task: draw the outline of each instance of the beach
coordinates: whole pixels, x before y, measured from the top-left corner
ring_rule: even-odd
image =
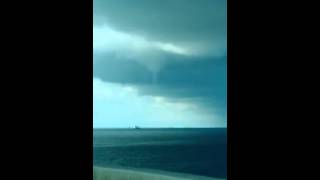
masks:
[[[224,180],[226,179],[200,176],[190,175],[189,174],[175,173],[160,171],[137,170],[135,169],[121,169],[113,168],[97,167],[93,167],[93,179],[96,180]]]

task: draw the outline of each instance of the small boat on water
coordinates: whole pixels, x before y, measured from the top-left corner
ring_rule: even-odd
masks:
[[[136,126],[135,127],[136,130],[142,129],[140,127]]]

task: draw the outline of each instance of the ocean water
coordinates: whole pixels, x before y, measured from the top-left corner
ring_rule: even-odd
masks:
[[[213,177],[226,178],[227,174],[227,140],[225,128],[208,128],[204,129],[142,129],[138,130],[132,129],[94,129],[93,134],[93,166],[123,168],[130,168],[167,171],[171,172],[192,174],[197,175]]]

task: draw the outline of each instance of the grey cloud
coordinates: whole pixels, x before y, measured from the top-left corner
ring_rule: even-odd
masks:
[[[140,35],[149,39],[159,41],[174,42],[180,45],[185,45],[200,49],[205,48],[213,48],[216,46],[226,47],[226,0],[160,0],[162,1],[154,0],[94,0],[94,23],[99,24],[106,22],[117,30]]]
[[[168,57],[167,61],[171,61],[158,73],[158,80],[156,85],[152,84],[152,73],[146,68],[137,62],[124,59],[119,60],[111,56],[103,56],[102,58],[108,58],[108,61],[98,61],[99,63],[94,64],[94,75],[105,81],[132,85],[138,87],[142,95],[149,95],[170,97],[170,99],[181,100],[196,100],[207,105],[212,103],[222,105],[226,105],[226,80],[227,76],[226,61],[226,57],[214,60],[210,59],[185,60],[185,57]]]

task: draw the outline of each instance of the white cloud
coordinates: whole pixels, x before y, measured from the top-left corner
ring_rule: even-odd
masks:
[[[139,125],[145,127],[205,127],[224,126],[220,124],[219,118],[213,114],[208,112],[203,112],[196,105],[189,102],[170,102],[167,98],[156,96],[141,96],[136,88],[130,86],[126,86],[113,83],[107,83],[95,78],[93,81],[94,121],[94,127],[131,127],[135,125]]]
[[[95,52],[100,52],[104,53],[113,52],[118,54],[124,56],[124,54],[131,57],[140,57],[140,58],[149,53],[155,54],[156,53],[169,53],[181,55],[186,56],[211,56],[209,55],[219,56],[224,55],[226,50],[226,40],[214,40],[210,43],[206,42],[185,42],[183,46],[181,43],[173,42],[153,41],[137,35],[118,31],[113,29],[106,24],[102,25],[97,25],[93,27],[93,48]]]
[[[189,55],[188,50],[184,47],[180,47],[169,42],[163,43],[165,42],[150,41],[143,37],[114,30],[107,25],[105,24],[101,26],[93,26],[93,47],[94,51],[99,52],[113,52],[120,53],[124,52],[133,54],[138,55],[142,55],[146,53],[146,51],[157,51],[161,50],[165,52],[184,55]]]
[[[182,55],[190,55],[188,49],[181,47],[175,45],[171,43],[167,43],[150,41],[140,36],[135,35],[117,31],[105,24],[103,25],[93,27],[93,44],[94,54],[105,53],[114,54],[118,60],[124,59],[129,60],[127,59],[133,60],[138,62],[147,68],[152,74],[154,78],[153,82],[157,82],[157,74],[163,67],[166,63],[164,57],[165,53],[168,53]]]

